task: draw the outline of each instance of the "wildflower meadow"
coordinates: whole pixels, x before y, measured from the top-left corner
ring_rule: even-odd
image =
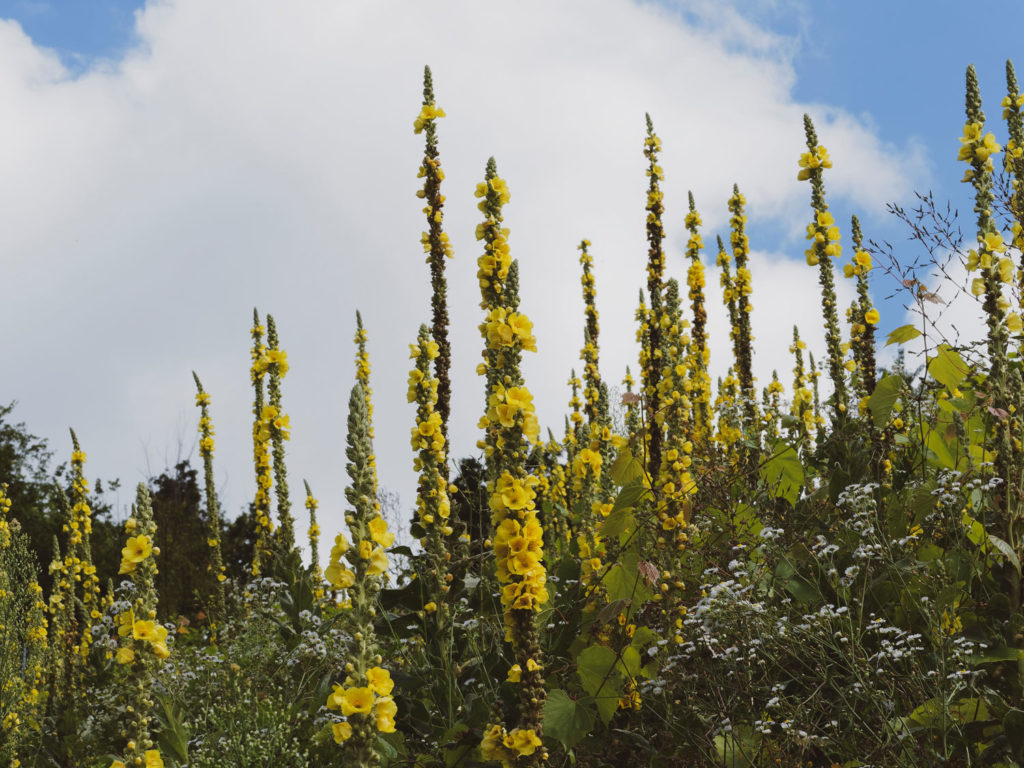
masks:
[[[662,143],[651,115],[637,135],[637,173],[646,172],[647,267],[635,314],[639,358],[617,372],[603,366],[593,244],[581,234],[577,253],[583,314],[567,332],[579,336],[579,358],[563,361],[572,394],[563,424],[541,424],[522,362],[540,342],[520,304],[520,269],[503,216],[515,197],[492,157],[478,179],[448,179],[441,164],[445,118],[428,67],[413,129],[425,144],[414,190],[424,205],[422,285],[432,308],[408,346],[409,462],[417,473],[416,501],[395,520],[379,484],[374,438],[375,401],[368,341],[375,330],[358,316],[343,436],[344,530],[322,540],[314,489],[288,460],[287,342],[264,307],[253,312],[251,339],[252,457],[248,511],[234,522],[223,514],[215,480],[218,398],[195,371],[195,421],[202,467],[138,486],[127,522],[117,527],[98,514],[99,495],[86,478],[87,448],[73,432],[57,477],[27,473],[33,441],[7,423],[10,476],[0,480],[0,765],[28,767],[313,766],[450,768],[567,766],[907,768],[919,766],[1024,766],[1024,369],[1024,100],[1009,62],[999,125],[986,119],[974,67],[967,68],[965,111],[957,158],[975,200],[968,233],[958,242],[933,201],[904,216],[914,238],[964,265],[987,322],[983,339],[945,339],[933,319],[940,301],[854,218],[838,221],[829,208],[830,139],[804,117],[805,150],[791,165],[807,192],[806,261],[821,290],[792,300],[820,303],[821,325],[792,329],[791,359],[774,361],[771,381],[756,381],[751,317],[758,311],[743,191],[702,204],[728,210],[728,232],[707,232],[692,193],[686,211],[666,211],[663,195]],[[474,185],[479,214],[473,255],[479,287],[479,397],[453,399],[446,269],[471,269],[468,245],[457,255],[445,230],[445,188]],[[480,417],[476,456],[451,455],[448,424],[455,410]],[[919,319],[881,335],[878,296],[896,290]],[[728,343],[710,348],[708,302],[722,302],[731,324]],[[686,221],[685,249],[669,248],[663,223],[669,215]],[[190,528],[165,511],[176,502],[203,510]],[[852,281],[857,299],[840,307],[836,281]],[[823,334],[827,356],[815,361],[804,340]],[[728,375],[712,380],[710,357],[729,360]],[[950,125],[950,163],[961,126]],[[903,347],[925,350],[913,363]],[[705,279],[714,262],[721,284]]]

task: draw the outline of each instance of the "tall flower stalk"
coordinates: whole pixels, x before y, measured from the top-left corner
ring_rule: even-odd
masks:
[[[163,765],[152,731],[155,707],[153,688],[157,669],[170,654],[167,642],[168,630],[157,621],[156,559],[160,549],[154,546],[156,531],[149,493],[145,485],[140,483],[131,517],[125,522],[126,543],[121,552],[122,558],[119,573],[130,576],[133,586],[130,603],[119,613],[117,621],[120,644],[115,662],[128,668],[128,686],[133,705],[126,708],[126,731],[125,765]]]
[[[427,203],[423,211],[427,218],[428,230],[422,233],[421,240],[430,270],[432,293],[432,338],[439,351],[434,366],[438,382],[437,409],[441,419],[441,431],[447,441],[450,416],[451,385],[450,378],[451,350],[448,334],[447,287],[445,273],[445,258],[452,258],[452,248],[448,234],[442,230],[444,197],[439,190],[444,177],[437,147],[436,120],[445,116],[444,110],[436,106],[430,66],[424,68],[423,105],[414,123],[415,134],[423,133],[425,138],[425,152],[419,175],[424,181],[424,187],[416,193]],[[448,468],[446,463],[440,470],[447,480]]]
[[[752,347],[751,316],[753,308],[750,298],[752,294],[752,280],[749,268],[749,239],[746,233],[745,199],[735,184],[728,204],[730,215],[730,239],[736,271],[734,281],[736,308],[735,336],[733,342],[739,388],[742,400],[747,428],[755,431],[758,422],[757,403],[752,366]]]
[[[542,661],[535,616],[548,599],[543,553],[543,528],[534,509],[538,478],[526,471],[527,443],[538,443],[539,431],[531,392],[525,387],[520,367],[523,350],[536,351],[531,321],[518,310],[517,274],[510,257],[507,228],[502,227],[502,207],[511,199],[505,181],[499,177],[493,157],[487,163],[484,181],[477,185],[476,194],[484,219],[477,229],[477,237],[484,243],[484,252],[478,259],[478,275],[485,318],[480,328],[485,343],[483,369],[487,385],[487,408],[481,424],[486,433],[482,442],[487,463],[486,474],[493,533],[493,545],[507,640],[511,643],[514,662],[509,678],[517,685],[515,727],[509,730],[500,722],[490,724],[480,745],[484,760],[497,760],[523,768],[537,766],[547,758],[541,740],[545,692]]]
[[[415,454],[414,467],[419,476],[416,518],[423,532],[419,542],[430,559],[430,569],[424,576],[427,603],[423,606],[425,611],[437,614],[435,622],[438,629],[447,628],[451,609],[446,598],[452,578],[447,567],[451,559],[451,548],[455,546],[454,529],[450,523],[451,506],[448,494],[448,483],[442,468],[447,465],[447,453],[440,412],[436,409],[439,386],[438,379],[431,374],[431,364],[436,362],[439,355],[439,347],[430,337],[430,329],[425,325],[420,326],[416,343],[409,348],[416,365],[409,374],[408,401],[416,404],[416,423],[411,432],[411,444]]]
[[[213,637],[215,642],[217,624],[224,621],[226,617],[224,582],[226,578],[221,546],[221,526],[213,472],[213,454],[215,449],[213,425],[209,415],[210,395],[204,390],[198,375],[193,371],[193,376],[197,387],[196,404],[200,409],[199,429],[200,433],[199,446],[204,468],[204,481],[208,523],[207,543],[210,549],[210,560],[209,569],[216,579],[213,595],[211,597],[214,633]]]
[[[80,680],[93,637],[92,630],[95,621],[100,618],[100,597],[99,580],[93,563],[90,537],[92,532],[92,512],[88,498],[88,482],[84,475],[85,453],[81,448],[75,432],[70,430],[73,447],[71,459],[71,478],[70,519],[64,527],[69,536],[68,553],[70,560],[70,575],[74,582],[81,582],[81,608],[75,649],[75,679]]]
[[[814,394],[808,386],[809,377],[804,365],[804,359],[803,352],[806,348],[806,344],[800,337],[798,327],[794,324],[793,331],[793,342],[789,350],[794,356],[794,377],[791,404],[791,415],[797,420],[796,429],[797,435],[806,439],[812,439],[816,432],[816,426],[814,412]]]
[[[259,576],[270,555],[274,526],[271,516],[271,489],[273,482],[271,463],[271,435],[269,426],[266,422],[264,387],[264,376],[266,372],[266,348],[263,343],[264,327],[260,322],[258,311],[254,308],[252,328],[250,332],[253,342],[251,353],[252,362],[250,372],[254,392],[253,411],[253,454],[256,482],[256,491],[252,507],[252,512],[257,533],[251,568],[252,576]]]
[[[711,396],[711,385],[708,369],[710,354],[707,337],[707,317],[705,305],[704,290],[706,283],[705,272],[701,254],[703,243],[699,230],[701,219],[696,209],[692,192],[688,194],[689,210],[684,221],[689,234],[686,253],[690,263],[687,275],[688,295],[691,303],[692,317],[692,327],[687,366],[688,388],[692,411],[692,440],[699,445],[705,445],[711,437],[712,421],[710,404]]]
[[[658,385],[662,369],[661,320],[663,309],[663,279],[665,263],[663,247],[664,233],[662,218],[664,212],[663,199],[660,183],[664,178],[663,170],[658,164],[658,153],[661,148],[661,141],[655,133],[651,118],[647,115],[647,134],[644,144],[644,154],[648,161],[647,175],[649,179],[646,210],[646,233],[648,244],[647,286],[650,305],[646,331],[647,341],[646,358],[642,373],[643,391],[646,398],[647,453],[646,462],[648,473],[651,478],[656,477],[660,467],[663,436],[657,418],[660,408]]]
[[[666,545],[670,536],[679,549],[687,542],[686,530],[690,514],[690,498],[696,491],[696,485],[690,471],[695,441],[693,437],[695,428],[692,420],[695,409],[686,387],[695,380],[689,374],[689,366],[694,364],[693,341],[685,332],[687,321],[683,320],[679,283],[673,278],[666,282],[663,338],[663,366],[659,386],[659,400],[663,404],[659,416],[660,428],[664,429],[665,441],[661,464],[655,478],[659,498],[658,515],[661,531],[656,541],[658,546]]]
[[[319,540],[321,531],[317,520],[316,511],[320,504],[313,494],[308,481],[303,480],[306,495],[305,506],[308,512],[309,520],[307,532],[311,555],[311,573],[314,590],[318,592],[318,597],[322,595],[322,587],[323,573],[320,561]]]
[[[263,363],[268,375],[268,405],[264,408],[263,419],[270,434],[276,504],[279,527],[277,534],[277,544],[282,555],[289,555],[295,548],[294,519],[292,515],[286,467],[284,442],[290,439],[290,419],[283,411],[281,391],[281,382],[289,369],[286,352],[280,348],[276,325],[272,316],[267,314],[267,346]]]
[[[875,327],[880,319],[880,313],[873,307],[868,290],[868,275],[872,267],[871,255],[863,248],[863,236],[858,218],[853,216],[851,222],[851,231],[854,248],[854,255],[852,261],[844,266],[844,275],[848,278],[856,278],[858,296],[851,319],[851,341],[858,374],[859,393],[863,399],[867,397],[874,391],[876,379],[875,344]]]
[[[345,517],[352,537],[352,546],[339,534],[332,552],[332,565],[328,569],[328,580],[333,584],[347,584],[351,608],[343,614],[347,628],[355,641],[351,659],[345,668],[347,674],[343,682],[335,685],[327,700],[327,708],[340,711],[340,717],[331,725],[335,741],[343,745],[345,765],[372,768],[380,764],[375,748],[377,734],[394,732],[397,707],[392,697],[393,684],[389,671],[383,668],[373,625],[377,596],[386,578],[388,558],[385,550],[392,545],[394,538],[380,514],[377,500],[376,470],[367,405],[367,395],[361,381],[357,380],[350,393],[346,457],[351,484],[344,491],[351,508]],[[343,556],[351,568],[340,565]]]
[[[829,359],[829,372],[834,388],[834,418],[836,425],[845,422],[848,396],[847,384],[837,310],[832,258],[837,258],[841,255],[840,233],[826,202],[823,175],[824,169],[833,167],[825,146],[820,145],[812,121],[808,115],[804,115],[805,136],[808,149],[800,158],[798,180],[809,180],[811,184],[811,205],[814,217],[807,227],[807,239],[812,242],[806,253],[807,265],[819,267],[819,276],[825,332],[825,338]]]

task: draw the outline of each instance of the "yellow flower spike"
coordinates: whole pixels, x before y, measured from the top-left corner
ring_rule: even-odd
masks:
[[[829,358],[829,371],[835,393],[835,403],[834,418],[837,424],[845,420],[847,393],[847,378],[842,354],[840,350],[840,335],[832,265],[828,257],[837,257],[841,254],[840,233],[825,201],[825,192],[822,177],[823,169],[831,167],[826,150],[819,145],[812,121],[808,115],[804,115],[804,123],[808,152],[801,157],[800,179],[811,181],[811,203],[814,219],[808,230],[809,235],[813,232],[811,247],[805,252],[807,263],[811,266],[818,266],[822,305],[826,331],[825,335]]]

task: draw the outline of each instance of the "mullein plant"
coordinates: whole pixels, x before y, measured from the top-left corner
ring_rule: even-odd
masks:
[[[745,421],[753,439],[759,436],[757,402],[752,369],[752,347],[751,316],[753,308],[750,298],[752,294],[752,280],[749,268],[749,239],[746,233],[745,199],[735,184],[728,204],[730,215],[730,239],[736,271],[733,284],[736,297],[736,320],[733,344],[740,395],[744,404]]]
[[[581,281],[585,317],[584,346],[579,356],[583,363],[584,398],[585,402],[584,409],[588,424],[599,424],[603,419],[603,415],[599,413],[598,405],[601,381],[599,369],[599,325],[598,314],[595,304],[596,294],[593,271],[593,257],[589,254],[590,241],[584,238],[577,247],[580,252],[579,262],[582,270]]]
[[[567,514],[560,511],[569,509],[566,467],[561,460],[563,452],[562,446],[549,431],[549,440],[543,444],[539,457],[543,470],[542,482],[538,489],[543,491],[543,498],[552,505],[550,519],[544,520],[545,538],[545,547],[549,548],[552,559],[557,559],[565,551],[565,546],[572,538]]]
[[[448,334],[447,284],[445,274],[445,259],[453,256],[449,235],[442,230],[444,197],[439,190],[444,179],[437,147],[436,120],[445,116],[444,110],[436,106],[430,68],[425,66],[422,109],[414,122],[415,134],[423,133],[425,138],[425,152],[418,176],[424,179],[424,187],[416,193],[427,203],[423,211],[427,218],[428,230],[422,233],[421,240],[430,270],[432,293],[432,318],[431,337],[439,350],[433,365],[438,383],[437,408],[441,421],[441,432],[447,442],[451,392],[450,372],[451,350]],[[447,481],[449,469],[446,464],[439,469]]]
[[[809,441],[814,439],[817,427],[814,416],[814,396],[812,390],[808,387],[809,377],[804,365],[804,359],[803,352],[806,348],[806,344],[800,337],[798,327],[794,324],[793,331],[793,343],[789,348],[794,357],[794,373],[793,389],[791,401],[791,414],[796,422],[794,430],[798,438]]]
[[[156,559],[160,549],[154,546],[156,531],[149,494],[146,485],[139,483],[131,517],[125,522],[126,542],[121,551],[122,556],[119,574],[129,576],[132,582],[131,601],[117,616],[119,647],[115,657],[117,664],[126,667],[128,671],[126,686],[130,703],[125,708],[125,721],[120,735],[125,741],[124,760],[115,760],[110,768],[123,768],[128,765],[162,766],[163,762],[151,732],[154,716],[154,683],[157,671],[170,654],[167,642],[168,630],[157,621]]]
[[[688,196],[689,200],[689,210],[685,218],[685,224],[689,234],[686,251],[690,263],[687,274],[688,295],[691,303],[692,319],[691,339],[687,364],[688,387],[692,411],[691,438],[696,445],[706,445],[711,435],[712,421],[710,406],[711,384],[707,369],[710,357],[706,328],[707,320],[704,295],[704,288],[706,284],[705,272],[701,254],[703,242],[699,232],[701,218],[696,209],[693,196],[691,191]]]
[[[717,236],[717,247],[716,264],[719,268],[720,272],[719,280],[722,291],[723,304],[726,308],[730,322],[730,340],[733,346],[734,359],[738,365],[737,341],[739,337],[737,294],[735,283],[731,270],[731,259],[725,248],[721,236]]]
[[[669,541],[670,536],[677,549],[682,549],[687,539],[686,529],[690,516],[691,497],[696,491],[696,485],[690,471],[694,446],[692,417],[695,410],[684,386],[693,379],[688,374],[693,355],[689,350],[693,342],[685,332],[686,322],[682,317],[681,299],[678,282],[673,278],[666,282],[662,346],[664,353],[663,366],[659,383],[659,401],[663,404],[658,415],[659,427],[665,436],[661,465],[654,477],[658,500],[657,513],[661,531],[656,540],[658,547],[664,547]]]
[[[814,356],[812,352],[808,351],[809,380],[811,385],[813,398],[813,416],[816,434],[821,433],[825,425],[824,418],[821,408],[821,404],[819,384],[821,373],[817,368]]]
[[[47,606],[47,612],[51,629],[51,638],[48,662],[50,693],[48,711],[53,715],[53,704],[71,699],[73,690],[72,661],[71,649],[74,643],[74,632],[77,625],[74,616],[75,601],[74,586],[75,582],[71,574],[70,557],[62,556],[58,537],[54,535],[52,548],[53,558],[49,566],[52,587]],[[57,486],[55,494],[62,516],[66,519],[69,511],[67,501],[62,489]]]
[[[663,199],[660,183],[664,178],[663,170],[658,164],[658,153],[661,148],[661,141],[655,133],[650,115],[646,115],[647,135],[644,144],[644,154],[648,161],[647,175],[649,180],[646,209],[646,234],[648,245],[647,288],[650,305],[646,319],[646,347],[642,362],[642,388],[646,401],[646,464],[649,477],[653,480],[657,475],[661,462],[662,432],[656,418],[660,409],[658,386],[662,367],[661,328],[661,318],[663,311],[663,278],[665,265],[663,245],[664,235],[662,216],[664,212]]]
[[[356,378],[362,387],[365,397],[368,428],[368,434],[371,442],[374,438],[373,417],[374,409],[372,399],[372,389],[370,384],[371,368],[367,347],[368,339],[368,333],[363,324],[361,314],[357,309],[356,316],[357,329],[353,339],[356,346]],[[378,483],[376,464],[372,462],[374,489]]]
[[[966,78],[966,122],[957,159],[969,164],[962,181],[971,183],[975,190],[975,211],[977,215],[977,248],[968,250],[967,272],[980,274],[972,279],[971,290],[975,296],[983,296],[983,307],[987,328],[987,349],[990,365],[988,380],[993,407],[1005,407],[1008,334],[1008,315],[1009,302],[1003,294],[1003,284],[1013,284],[1016,274],[1015,264],[1006,252],[1007,246],[993,216],[992,208],[994,202],[992,174],[994,169],[992,156],[1003,150],[992,133],[984,133],[985,119],[974,65],[968,67]]]
[[[1016,312],[1007,315],[1007,326],[1012,333],[1021,333],[1021,315],[1024,310],[1024,190],[1021,185],[1024,178],[1024,115],[1021,110],[1024,106],[1024,94],[1020,93],[1012,62],[1007,60],[1006,67],[1007,94],[1002,101],[1003,117],[1007,124],[1009,136],[1004,153],[1004,169],[1012,180],[1012,197],[1010,201],[1010,209],[1014,219],[1012,226],[1013,244],[1021,254],[1017,272],[1018,308]]]
[[[734,374],[734,370],[730,367],[724,380],[719,377],[717,394],[712,413],[718,415],[714,440],[727,460],[732,461],[736,459],[734,447],[742,438],[742,432],[741,428],[742,420],[738,401],[739,397],[738,381]]]
[[[214,575],[216,582],[211,598],[212,628],[211,641],[216,643],[216,627],[226,619],[225,592],[224,584],[226,577],[221,548],[221,526],[213,472],[213,457],[215,446],[213,425],[209,414],[210,396],[204,389],[198,375],[192,372],[197,389],[196,404],[200,409],[199,432],[199,446],[204,468],[204,481],[208,528],[207,539],[210,555],[208,570]]]
[[[647,306],[644,292],[642,288],[638,292],[638,303],[634,315],[636,326],[635,338],[640,349],[638,359],[640,371],[640,384],[635,404],[637,413],[635,422],[638,429],[630,431],[630,445],[633,455],[642,459],[642,463],[646,466],[647,427],[646,422],[646,400],[644,396],[644,384],[647,368],[650,362],[648,325],[650,321],[650,313]]]
[[[507,679],[516,686],[516,726],[509,731],[500,721],[490,723],[480,746],[482,759],[500,761],[503,765],[524,768],[540,765],[548,756],[541,743],[543,709],[546,698],[541,654],[536,627],[536,614],[548,600],[543,553],[544,532],[534,505],[538,480],[526,470],[526,443],[537,443],[539,431],[531,394],[524,384],[520,368],[523,350],[536,351],[531,322],[518,309],[517,277],[509,254],[508,230],[502,226],[502,207],[511,199],[506,183],[498,175],[493,157],[487,163],[485,178],[477,187],[478,207],[485,217],[477,229],[477,238],[484,242],[484,252],[478,259],[478,275],[485,318],[480,328],[485,343],[484,361],[478,370],[486,378],[487,408],[480,424],[486,433],[480,444],[485,453],[487,488],[493,528],[493,547],[507,639],[511,644],[514,660]]]
[[[95,621],[100,618],[100,596],[99,581],[92,557],[90,538],[92,530],[91,508],[88,502],[88,482],[84,475],[85,452],[81,450],[76,434],[71,430],[73,449],[71,457],[71,479],[70,518],[64,529],[69,537],[67,555],[70,559],[70,575],[74,582],[81,582],[81,609],[73,663],[77,671],[74,678],[80,679],[93,637],[92,628]],[[72,598],[76,594],[72,583]]]
[[[431,365],[439,357],[439,345],[431,339],[429,327],[421,324],[415,345],[410,345],[410,356],[415,362],[409,376],[407,400],[416,404],[416,423],[411,432],[411,443],[415,456],[413,464],[419,477],[415,518],[423,534],[419,541],[430,561],[429,570],[422,575],[426,600],[422,610],[429,614],[436,614],[433,621],[434,627],[443,636],[448,629],[451,609],[447,597],[453,577],[449,571],[451,552],[458,540],[450,520],[451,510],[447,481],[443,469],[447,464],[447,450],[438,403],[439,381],[431,372]]]
[[[971,183],[975,190],[975,211],[977,215],[977,248],[969,251],[967,261],[968,273],[981,273],[972,279],[971,289],[974,296],[983,296],[983,308],[987,329],[988,376],[985,384],[990,412],[1004,414],[994,420],[993,446],[995,450],[994,473],[1005,485],[999,510],[1002,518],[999,532],[1019,554],[1024,534],[1019,506],[1021,498],[1020,451],[1014,439],[1014,433],[1020,377],[1015,366],[1011,367],[1007,358],[1011,317],[1008,313],[1009,301],[1003,294],[1003,286],[1016,282],[1016,268],[993,216],[993,156],[1002,149],[991,133],[984,133],[985,121],[976,74],[972,64],[966,74],[966,119],[958,159],[969,164],[962,181]],[[1013,586],[1015,605],[1021,604],[1019,578]],[[1020,317],[1014,312],[1012,326],[1019,327]]]
[[[0,686],[0,756],[10,766],[21,766],[16,754],[38,728],[46,698],[47,627],[46,608],[33,564],[25,556],[25,550],[15,538],[19,528],[17,522],[12,530],[10,519],[12,502],[8,496],[6,484],[0,484],[0,646],[10,666],[5,668],[6,676]]]
[[[766,436],[770,442],[774,442],[779,436],[779,425],[781,417],[781,397],[784,391],[784,387],[779,379],[777,371],[773,369],[772,380],[763,391],[763,400],[765,408],[765,412],[763,416],[764,430]]]
[[[872,267],[871,255],[863,248],[863,236],[858,217],[853,216],[851,220],[851,230],[854,252],[853,260],[844,266],[844,277],[857,279],[857,300],[854,305],[850,320],[851,324],[851,345],[853,350],[860,396],[864,400],[873,392],[877,376],[875,357],[875,327],[880,319],[880,314],[873,305],[868,292],[868,275]]]
[[[832,164],[826,148],[820,145],[812,121],[808,115],[804,115],[805,134],[808,151],[802,154],[799,161],[798,180],[809,180],[811,184],[811,205],[814,217],[807,227],[807,238],[812,243],[805,253],[808,266],[818,266],[822,300],[826,345],[829,357],[829,372],[834,388],[834,421],[837,425],[845,422],[847,405],[847,383],[837,309],[832,259],[841,256],[840,232],[825,200],[825,190],[822,177],[824,169],[831,168]]]
[[[256,482],[256,491],[252,507],[255,525],[257,533],[251,569],[252,576],[259,576],[270,555],[274,526],[271,516],[271,489],[273,482],[271,463],[271,436],[269,427],[265,422],[264,376],[266,371],[266,348],[263,343],[264,327],[260,322],[258,312],[254,309],[253,325],[250,332],[253,342],[251,353],[252,363],[250,371],[251,380],[254,390],[253,415],[253,453]]]
[[[599,325],[593,271],[593,259],[589,252],[590,240],[583,239],[578,247],[580,254],[582,295],[584,302],[584,345],[579,355],[584,364],[584,377],[583,381],[585,425],[582,435],[586,445],[575,455],[570,463],[573,479],[573,486],[581,516],[578,543],[582,546],[588,536],[599,549],[595,535],[595,524],[611,511],[611,482],[609,468],[614,458],[615,439],[611,433],[607,391],[601,378],[599,367]]]
[[[583,383],[573,367],[570,373],[570,378],[567,382],[571,391],[571,397],[569,403],[571,411],[569,416],[572,441],[575,450],[585,443],[585,424],[586,418],[583,411],[583,402],[580,398],[580,392],[583,387]]]
[[[289,369],[286,352],[281,349],[274,319],[267,314],[267,346],[261,363],[265,368],[268,380],[267,389],[268,404],[264,407],[262,417],[270,436],[278,525],[276,544],[282,558],[289,556],[295,549],[294,519],[292,515],[288,484],[284,442],[290,439],[290,421],[282,406],[281,382]]]
[[[350,606],[343,614],[343,621],[354,641],[351,659],[345,666],[346,676],[342,684],[335,684],[326,701],[328,709],[340,711],[340,717],[331,726],[335,741],[343,746],[345,765],[367,768],[380,764],[375,748],[378,733],[394,733],[397,707],[392,697],[393,684],[389,671],[381,667],[382,661],[373,625],[377,596],[387,577],[388,559],[386,550],[395,540],[380,514],[377,500],[376,471],[364,385],[358,379],[350,393],[346,457],[351,484],[345,488],[345,496],[352,508],[345,517],[352,539],[351,547],[340,533],[332,550],[332,561],[327,570],[327,579],[333,586],[347,588]]]
[[[307,532],[311,555],[311,576],[317,598],[322,597],[322,583],[324,578],[320,562],[319,541],[321,531],[317,520],[316,511],[320,504],[313,494],[308,481],[303,480],[306,495],[305,506],[308,512],[309,522]]]

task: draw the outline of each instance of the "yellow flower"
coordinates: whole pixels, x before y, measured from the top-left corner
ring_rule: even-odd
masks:
[[[129,647],[123,647],[118,649],[116,656],[116,663],[123,665],[130,664],[135,658],[135,654],[133,649]]]
[[[132,629],[133,638],[137,640],[143,640],[150,643],[165,642],[167,635],[167,628],[158,624],[152,620],[139,620],[134,622]]]
[[[532,755],[535,751],[542,743],[540,739],[532,729],[518,729],[518,728],[506,735],[504,742],[507,747],[516,751],[519,755],[524,756]]]
[[[349,544],[343,533],[339,533],[336,537],[334,546],[331,551],[331,558],[337,560],[349,550]]]
[[[375,666],[367,671],[367,680],[370,689],[381,696],[386,696],[390,695],[394,684],[390,676],[389,671],[378,666]]]
[[[158,749],[151,749],[145,751],[145,768],[164,768],[164,763]]]
[[[394,533],[388,531],[387,522],[379,515],[370,521],[369,528],[374,541],[383,547],[389,547],[393,544],[395,537]]]
[[[871,325],[876,325],[880,319],[880,315],[877,309],[872,308],[865,313],[865,322]]]
[[[140,535],[128,539],[125,546],[122,550],[123,561],[138,564],[152,553],[152,545],[151,538],[147,535]]]
[[[421,111],[414,122],[414,132],[417,134],[421,133],[428,123],[438,118],[446,117],[444,110],[431,104],[427,104],[422,107]]]
[[[385,695],[376,700],[374,711],[377,729],[381,732],[386,733],[391,733],[395,731],[395,723],[394,718],[397,713],[397,706],[390,695]]]
[[[347,717],[353,714],[368,714],[371,710],[374,699],[373,691],[368,687],[357,687],[347,689],[341,694],[339,703],[343,715]]]
[[[377,546],[372,552],[369,559],[370,561],[366,572],[369,576],[383,574],[388,568],[388,560],[384,550]]]
[[[332,586],[338,589],[346,589],[352,586],[355,581],[355,574],[343,565],[337,563],[333,563],[325,570],[325,578]]]
[[[518,683],[522,680],[521,679],[522,670],[519,664],[514,664],[509,670],[506,680],[509,682]]]
[[[431,613],[437,611],[437,604],[432,601],[424,605],[424,609],[427,613]]]
[[[341,744],[352,736],[353,729],[349,722],[339,722],[333,724],[332,727],[333,736],[336,743]]]

